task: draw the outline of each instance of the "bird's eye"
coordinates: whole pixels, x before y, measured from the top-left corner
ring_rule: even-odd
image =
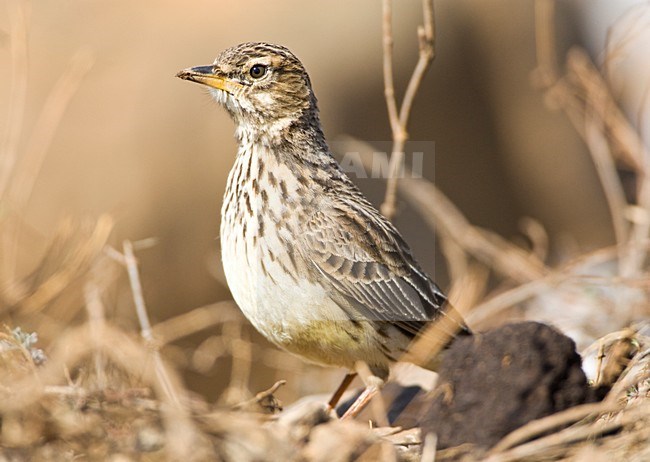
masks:
[[[266,73],[268,68],[264,65],[258,64],[254,64],[250,69],[249,73],[251,77],[255,79],[259,79],[263,77]]]

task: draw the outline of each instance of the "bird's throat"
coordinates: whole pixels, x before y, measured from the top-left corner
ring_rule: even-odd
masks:
[[[262,116],[252,117],[242,116],[234,117],[237,128],[235,135],[241,147],[252,143],[262,145],[271,149],[285,149],[289,146],[297,146],[328,150],[321,128],[317,108],[313,108],[301,114],[292,114],[279,118],[266,118]]]

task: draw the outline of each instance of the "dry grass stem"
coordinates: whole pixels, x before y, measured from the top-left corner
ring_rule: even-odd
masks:
[[[477,303],[484,298],[487,289],[489,277],[489,270],[484,266],[477,263],[471,263],[461,278],[454,279],[448,292],[448,298],[457,310],[462,314],[466,320],[473,311]]]
[[[603,403],[594,403],[576,406],[565,411],[550,415],[544,418],[533,421],[513,431],[505,437],[491,449],[490,454],[496,454],[531,440],[550,431],[576,422],[591,416],[594,421],[598,416],[609,413],[620,411],[620,406]]]
[[[542,277],[547,271],[545,265],[536,258],[498,236],[471,225],[458,209],[431,183],[423,179],[413,179],[409,178],[401,181],[399,185],[403,197],[408,200],[430,225],[446,237],[453,240],[468,253],[497,272],[518,282],[525,282]]]
[[[454,306],[449,306],[445,312],[445,315],[440,317],[431,323],[426,329],[413,343],[407,352],[403,355],[402,360],[418,365],[422,365],[427,366],[432,358],[436,358],[440,352],[458,332],[459,326],[463,324],[464,317],[458,309]]]
[[[542,293],[548,290],[549,286],[545,279],[539,279],[523,284],[519,285],[513,288],[492,296],[474,306],[468,315],[468,320],[471,325],[479,329],[487,327],[494,318],[498,319],[499,315],[502,311],[517,305]]]
[[[608,203],[617,244],[623,244],[629,239],[628,224],[624,215],[627,209],[625,194],[616,170],[616,166],[606,136],[604,121],[600,117],[600,113],[605,113],[604,109],[597,111],[586,109],[584,116],[584,139],[592,156],[597,171]],[[598,102],[588,100],[586,104],[587,108],[598,106]],[[586,98],[595,99],[601,99],[599,95],[588,94]],[[625,261],[622,255],[618,257],[621,263]],[[595,89],[603,92],[603,87]]]
[[[137,316],[140,324],[141,331],[141,335],[151,349],[151,353],[153,358],[157,380],[166,395],[176,408],[180,409],[182,400],[179,387],[175,386],[164,363],[160,354],[159,347],[155,342],[151,325],[147,312],[140,280],[137,261],[133,251],[133,244],[128,240],[123,241],[124,260],[128,274]]]
[[[618,255],[630,252],[638,246],[628,243],[621,246],[613,246],[600,249],[578,256],[558,268],[554,269],[544,277],[522,284],[499,293],[493,294],[473,307],[468,316],[471,325],[479,328],[489,323],[491,319],[498,318],[498,314],[504,310],[516,306],[563,284],[575,282],[584,285],[589,284],[602,286],[607,285],[613,286],[618,285],[630,287],[645,288],[650,287],[646,277],[634,278],[626,278],[614,276],[595,276],[576,274],[580,267],[589,268],[616,259]]]
[[[9,32],[11,75],[9,85],[9,100],[7,106],[7,125],[2,138],[0,161],[0,198],[3,198],[6,191],[18,157],[18,145],[24,122],[27,88],[27,74],[28,58],[27,46],[29,3],[23,0],[12,0],[7,3],[10,30]]]
[[[603,121],[608,141],[613,145],[612,152],[622,163],[638,172],[646,171],[648,151],[639,135],[637,130],[633,127],[615,100],[602,74],[594,65],[586,53],[582,49],[575,48],[569,51],[567,59],[568,83],[578,84],[577,88],[573,87],[571,89],[574,98],[583,98],[588,108],[595,111]],[[580,100],[575,102],[580,105]]]
[[[88,313],[88,323],[92,338],[95,339],[101,337],[106,323],[103,302],[102,304],[99,288],[94,281],[87,281],[84,287],[85,306]],[[96,351],[94,355],[95,372],[97,383],[97,388],[101,390],[105,389],[107,384],[105,370],[105,360],[102,354],[99,352],[95,340],[94,342]]]
[[[472,225],[457,207],[431,182],[423,178],[404,178],[398,184],[401,194],[415,208],[430,227],[440,233],[442,239],[451,239],[467,253],[498,273],[517,282],[526,282],[543,277],[550,270],[536,256],[528,253],[497,235]],[[374,150],[368,144],[348,137],[345,141],[347,145],[346,150],[360,153],[361,160],[365,168],[372,168],[372,159],[370,155]]]
[[[619,403],[624,400],[627,392],[636,384],[641,383],[650,379],[650,368],[646,363],[645,367],[637,371],[636,366],[643,361],[647,361],[647,359],[650,354],[650,348],[638,353],[631,359],[618,379],[613,385],[605,399],[605,402],[610,403]],[[637,373],[632,373],[633,370]]]
[[[74,281],[86,273],[97,257],[101,254],[113,228],[113,219],[107,215],[103,215],[98,220],[92,233],[87,240],[77,244],[77,246],[64,261],[60,262],[62,266],[50,276],[30,295],[20,303],[20,312],[24,315],[40,311],[51,301],[60,294]]]
[[[224,301],[201,307],[199,307],[170,319],[157,323],[153,328],[153,335],[161,345],[173,342],[179,339],[193,334],[206,329],[210,329],[217,325],[229,322],[242,320],[242,316],[240,312],[233,301]]]
[[[0,199],[4,205],[6,198],[6,194],[15,165],[18,158],[18,147],[23,126],[26,103],[28,54],[27,49],[28,21],[29,12],[28,3],[22,0],[12,0],[7,3],[9,22],[9,33],[11,73],[9,85],[9,99],[6,107],[7,113],[7,124],[0,140]],[[15,230],[16,224],[7,225],[8,220],[4,218],[5,225],[0,232],[0,241],[3,257],[0,261],[0,289],[5,300],[10,303],[15,303],[24,296],[24,291],[15,280]]]
[[[460,245],[455,241],[446,237],[440,240],[441,251],[446,261],[450,280],[453,282],[462,279],[467,272],[469,267],[468,255]]]
[[[597,438],[608,434],[634,422],[641,416],[647,416],[649,410],[647,405],[637,406],[633,409],[629,409],[618,419],[597,422],[593,425],[581,425],[569,428],[549,435],[500,453],[495,453],[483,460],[486,462],[503,462],[521,460],[530,457],[539,457],[559,449],[563,452],[571,451],[566,446]]]
[[[640,247],[647,241],[650,230],[650,155],[638,133],[632,126],[616,103],[602,74],[598,71],[584,51],[574,48],[569,52],[566,63],[567,75],[561,78],[557,75],[554,43],[553,4],[552,0],[538,0],[536,9],[538,64],[537,75],[545,76],[537,81],[547,92],[548,99],[556,106],[563,109],[578,132],[584,139],[592,155],[605,192],[612,217],[612,221],[618,243],[630,242]],[[631,204],[627,204],[614,164],[616,159],[634,170],[639,180],[637,193],[638,209],[643,212],[641,218],[632,222],[630,230],[624,218]],[[620,257],[619,266],[621,275],[628,276],[638,274],[647,254],[645,248]],[[630,39],[629,33],[612,53],[619,52]],[[607,55],[605,61],[606,67],[614,55]]]
[[[232,368],[230,374],[230,382],[223,397],[224,401],[229,404],[236,404],[249,398],[250,394],[248,387],[253,361],[253,346],[242,331],[242,326],[241,322],[229,322],[224,324],[223,331],[223,335],[227,340],[229,344],[229,350],[233,358]]]
[[[128,240],[123,241],[123,252],[124,262],[126,267],[133,296],[135,307],[141,330],[142,337],[148,342],[154,342],[151,324],[147,312],[138,270],[138,264],[133,251],[133,244]]]
[[[91,60],[87,53],[78,53],[72,60],[69,68],[57,82],[49,95],[30,136],[20,162],[17,161],[18,153],[18,141],[23,123],[16,122],[23,116],[26,95],[24,91],[26,68],[26,49],[25,36],[25,16],[26,2],[10,2],[14,26],[12,36],[12,61],[15,65],[12,82],[20,88],[12,89],[9,107],[10,121],[2,155],[5,165],[0,168],[0,195],[9,207],[12,215],[19,215],[29,201],[33,188],[53,137],[71,98],[78,89],[82,79],[91,67]],[[10,297],[14,302],[21,297],[21,290],[11,290],[16,286],[15,275],[19,234],[22,230],[22,225],[16,217],[11,217],[14,222],[7,225],[7,219],[0,235],[3,253],[2,264],[2,277],[3,285],[8,287]],[[16,98],[23,98],[19,102]]]
[[[11,184],[10,197],[12,204],[17,210],[21,210],[29,200],[36,180],[55,133],[72,98],[79,88],[83,79],[92,67],[93,59],[87,51],[80,51],[72,58],[68,68],[55,84],[48,97],[43,107],[30,136],[20,168],[16,172]]]
[[[519,222],[519,228],[524,235],[530,240],[531,246],[531,252],[538,260],[542,262],[546,260],[549,252],[549,245],[550,247],[549,237],[543,225],[535,219],[528,217],[522,217]]]

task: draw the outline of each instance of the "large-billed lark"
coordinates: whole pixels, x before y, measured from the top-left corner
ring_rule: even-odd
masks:
[[[273,344],[313,362],[346,368],[351,371],[329,404],[334,406],[352,379],[357,361],[366,362],[374,378],[347,415],[355,415],[388,376],[390,364],[403,356],[412,341],[437,319],[450,317],[445,295],[419,266],[399,232],[363,195],[341,169],[328,148],[321,127],[317,105],[308,74],[300,61],[287,48],[267,43],[244,43],[226,50],[210,65],[182,70],[177,77],[205,85],[234,120],[239,148],[235,163],[229,175],[221,213],[221,249],[226,278],[234,299],[249,320]],[[453,323],[453,334],[467,331],[461,320]]]

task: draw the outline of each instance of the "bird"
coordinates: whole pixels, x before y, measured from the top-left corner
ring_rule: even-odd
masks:
[[[390,367],[408,351],[410,345],[438,320],[450,320],[449,336],[470,335],[470,331],[436,284],[422,269],[398,229],[375,208],[342,169],[329,148],[322,130],[317,102],[308,73],[299,59],[286,47],[264,42],[247,42],[229,48],[219,54],[212,64],[184,69],[176,77],[204,85],[234,121],[238,151],[227,181],[221,212],[220,236],[221,254],[226,280],[234,300],[254,327],[273,344],[310,362],[348,369],[348,373],[328,404],[333,409],[357,373],[359,362],[366,364],[370,372],[364,391],[342,417],[354,417],[380,389],[389,376]]]

